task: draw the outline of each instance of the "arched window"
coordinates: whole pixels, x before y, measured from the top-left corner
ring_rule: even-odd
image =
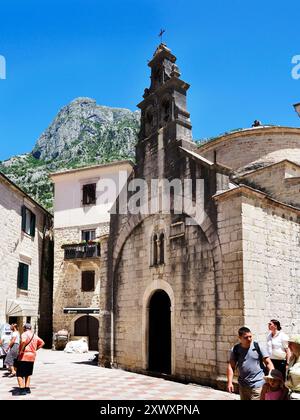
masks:
[[[161,103],[161,122],[163,126],[171,119],[171,102],[170,98],[166,97],[165,97]]]
[[[158,238],[156,234],[153,237],[152,248],[153,246],[153,262],[152,260],[153,265],[157,265],[158,263],[158,253],[157,244],[158,246],[157,242]]]
[[[159,261],[160,264],[164,264],[165,260],[165,237],[164,233],[161,233],[159,239],[159,248],[160,252]]]
[[[154,126],[154,109],[152,105],[151,105],[146,109],[145,116],[145,135],[148,136],[152,133]]]

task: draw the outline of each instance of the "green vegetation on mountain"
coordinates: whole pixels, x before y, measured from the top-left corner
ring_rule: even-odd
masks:
[[[49,178],[49,173],[79,167],[111,162],[117,160],[134,159],[135,149],[140,123],[140,113],[124,109],[106,107],[97,105],[95,100],[88,98],[77,98],[61,110],[51,124],[39,138],[31,153],[13,157],[8,160],[0,162],[0,171],[46,208],[51,211],[53,207],[53,186]]]

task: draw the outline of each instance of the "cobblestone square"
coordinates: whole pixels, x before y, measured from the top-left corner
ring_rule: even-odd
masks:
[[[5,370],[0,370],[0,400],[239,400],[238,396],[206,387],[190,384],[185,384],[133,373],[117,369],[107,369],[96,366],[92,361],[95,351],[83,354],[69,354],[62,352],[42,349],[38,352],[31,383],[31,394],[24,396],[13,395],[17,387],[17,378],[7,378]]]

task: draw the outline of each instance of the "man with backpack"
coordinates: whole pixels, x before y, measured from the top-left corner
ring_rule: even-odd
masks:
[[[246,327],[241,327],[238,332],[240,343],[236,345],[231,349],[227,371],[227,389],[230,393],[234,392],[233,380],[234,372],[237,366],[239,373],[238,381],[239,385],[239,391],[241,400],[259,400],[261,391],[264,384],[265,371],[269,371],[275,368],[274,367],[268,354],[264,348],[260,347],[258,343],[254,341],[250,329]]]

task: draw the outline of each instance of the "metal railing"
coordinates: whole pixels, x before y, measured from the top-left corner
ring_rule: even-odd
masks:
[[[64,250],[64,258],[65,260],[76,259],[82,259],[95,258],[100,257],[100,244],[98,243],[92,243],[90,244],[77,244],[63,245],[62,247]]]

